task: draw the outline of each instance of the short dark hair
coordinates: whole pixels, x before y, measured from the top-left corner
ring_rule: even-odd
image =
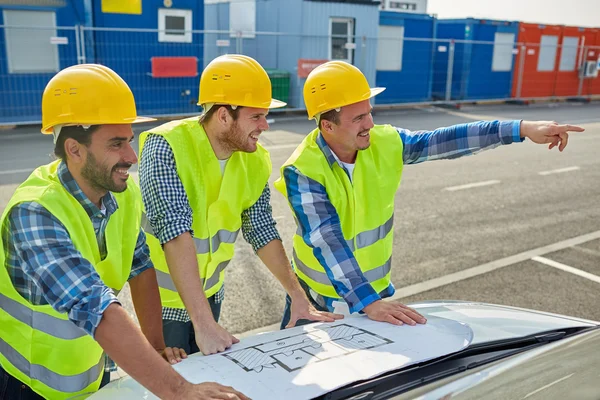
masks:
[[[210,120],[214,114],[219,108],[224,107],[228,110],[229,113],[232,117],[234,121],[238,119],[240,109],[244,107],[238,106],[234,109],[231,105],[215,104],[206,112],[200,115],[199,123],[204,123],[210,121]]]
[[[331,110],[326,112],[322,114],[319,118],[319,122],[318,124],[320,130],[321,128],[321,121],[325,120],[333,123],[337,125],[340,123],[339,111],[335,110],[337,109],[333,109]]]
[[[86,147],[90,145],[91,141],[91,137],[92,133],[98,129],[101,125],[93,125],[86,129],[78,124],[77,126],[65,126],[61,129],[58,137],[56,141],[54,151],[54,155],[58,158],[67,161],[65,149],[65,141],[70,138],[74,139],[79,143],[85,145]]]

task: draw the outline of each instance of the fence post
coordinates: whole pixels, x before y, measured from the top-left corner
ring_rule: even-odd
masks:
[[[78,63],[83,64],[87,63],[86,62],[86,50],[85,33],[84,26],[78,25],[77,26],[77,30],[76,35],[78,39],[79,46],[79,50],[78,52],[79,54]]]
[[[237,31],[236,34],[236,53],[239,54],[244,54],[242,53],[243,49],[243,45],[242,40],[243,40],[241,31]]]
[[[517,86],[516,97],[517,99],[521,99],[522,89],[524,70],[526,55],[526,45],[522,45],[520,49],[519,66],[518,84]]]
[[[586,62],[588,55],[588,49],[587,47],[583,47],[583,54],[582,52],[583,57],[581,59],[581,66],[579,69],[579,79],[578,96],[580,97],[582,96],[584,80],[585,78]]]
[[[447,74],[446,90],[445,101],[451,101],[452,88],[453,72],[454,64],[455,46],[455,42],[456,41],[452,40],[449,45],[449,54]]]

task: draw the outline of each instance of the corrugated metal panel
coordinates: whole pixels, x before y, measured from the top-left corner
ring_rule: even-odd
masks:
[[[504,21],[469,19],[461,20],[438,20],[437,38],[444,39],[466,40],[470,42],[455,44],[454,65],[452,77],[452,99],[482,99],[505,98],[510,97],[512,84],[515,56],[511,54],[512,50],[507,43],[506,37],[512,35],[512,42],[516,41],[518,30],[518,23],[510,21]],[[449,53],[436,51],[436,59],[434,69],[434,98],[445,98],[447,70]],[[512,58],[512,64],[511,70],[493,70],[494,51],[500,51],[507,53],[503,56]],[[498,37],[497,33],[506,35]]]
[[[385,51],[391,46],[401,47],[402,51],[401,70],[397,71],[383,70],[377,70],[376,83],[378,87],[382,86],[388,89],[377,97],[377,104],[391,104],[395,103],[427,101],[431,100],[433,65],[433,59],[435,27],[435,19],[428,15],[423,15],[382,11],[380,15],[380,26],[401,26],[404,30],[403,38],[390,39],[379,37],[380,50]],[[414,39],[430,39],[428,40],[416,40]]]
[[[514,71],[514,76],[512,93],[513,97],[518,97],[519,91],[518,85],[519,85],[521,70],[520,65],[523,64],[522,80],[522,86],[520,92],[521,97],[542,97],[554,95],[559,62],[559,51],[554,52],[554,60],[548,60],[543,57],[553,50],[552,46],[545,44],[556,38],[556,43],[561,44],[563,33],[563,26],[521,23],[519,29],[518,42],[526,45],[526,52],[520,51],[520,56],[525,58],[523,61],[519,60]],[[550,68],[546,68],[549,61],[551,63]],[[542,56],[542,62],[540,62],[540,53]]]

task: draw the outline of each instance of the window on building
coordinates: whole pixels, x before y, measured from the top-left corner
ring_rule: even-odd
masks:
[[[57,45],[51,43],[51,37],[57,37],[55,12],[47,11],[12,10],[3,10],[4,24],[11,27],[4,28],[5,32],[5,43],[9,73],[28,73],[55,72],[59,71],[59,58]]]
[[[353,63],[354,50],[355,46],[354,37],[354,19],[350,18],[332,18],[330,21],[330,49],[329,60],[341,60]]]
[[[241,37],[246,38],[255,38],[256,24],[256,0],[245,0],[243,1],[233,1],[229,3],[230,5],[229,13],[230,29],[232,32],[230,36],[235,38],[241,31]]]
[[[512,70],[513,60],[513,51],[515,40],[515,33],[508,33],[496,32],[495,34],[493,54],[492,65],[492,71],[499,72],[506,72]]]
[[[178,9],[159,9],[158,12],[159,42],[171,42],[192,43],[192,10]]]
[[[402,69],[403,46],[404,38],[404,26],[388,26],[380,25],[379,27],[377,57],[377,70],[386,71],[401,71]]]
[[[575,71],[578,52],[579,37],[564,37],[561,52],[560,62],[559,67],[559,71]]]
[[[412,11],[416,11],[417,9],[417,5],[416,3],[412,3],[397,1],[390,1],[389,4],[389,9],[399,10]]]
[[[541,38],[537,70],[541,72],[548,71],[554,71],[556,66],[556,58],[558,42],[558,36],[554,35],[543,35]]]

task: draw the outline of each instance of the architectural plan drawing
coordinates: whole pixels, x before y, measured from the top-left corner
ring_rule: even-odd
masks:
[[[214,382],[233,387],[252,399],[272,399],[303,400],[321,396],[335,389],[357,381],[373,378],[384,373],[460,351],[469,345],[473,338],[473,332],[467,324],[430,315],[426,324],[414,326],[400,326],[373,321],[366,316],[353,316],[331,323],[319,323],[260,334],[245,338],[224,352],[207,356],[194,354],[172,367],[191,383]],[[129,376],[112,382],[89,398],[91,400],[149,400],[157,398]]]
[[[347,324],[335,325],[337,326],[326,327],[321,330],[287,337],[223,355],[234,362],[246,371],[252,371],[261,372],[263,368],[273,367],[277,365],[290,372],[300,369],[312,362],[317,362],[345,355],[363,349],[370,349],[394,342],[389,339],[384,338],[363,329],[356,328]]]

